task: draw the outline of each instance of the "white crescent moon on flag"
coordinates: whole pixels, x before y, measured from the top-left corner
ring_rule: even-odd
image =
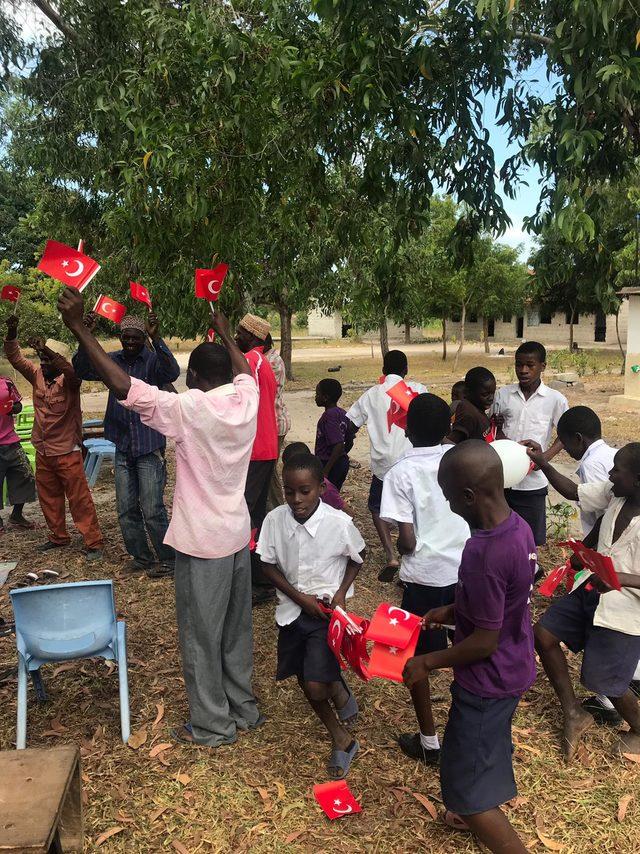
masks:
[[[80,275],[84,272],[84,263],[77,259],[71,259],[78,265],[78,269],[74,272],[70,272],[65,269],[65,274],[69,277],[76,277]]]
[[[388,609],[388,614],[391,615],[393,611],[396,611],[403,615],[403,620],[405,621],[409,619],[411,615],[406,611],[396,606],[390,606]]]
[[[208,283],[207,287],[210,293],[214,295],[218,294],[221,289],[221,284],[219,280],[213,279]],[[215,285],[220,285],[220,287],[216,288]]]
[[[113,313],[114,309],[113,305],[110,301],[106,300],[107,301],[103,301],[102,306],[101,306],[104,311],[109,311]]]
[[[332,645],[336,646],[335,645],[335,643],[340,634],[340,624],[337,622],[335,622],[332,628]],[[337,629],[337,632],[333,630]]]
[[[340,809],[336,806],[332,806],[333,813],[334,812],[338,814],[347,814],[351,813],[353,809],[351,805],[349,805],[344,809]]]

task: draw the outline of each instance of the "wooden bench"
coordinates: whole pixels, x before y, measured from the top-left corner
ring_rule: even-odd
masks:
[[[0,851],[15,854],[57,854],[83,850],[83,827],[79,752],[77,747],[69,745],[50,749],[32,749],[0,752]]]

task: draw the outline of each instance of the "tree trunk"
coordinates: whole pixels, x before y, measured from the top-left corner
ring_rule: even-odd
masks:
[[[386,315],[383,315],[380,320],[379,330],[380,334],[380,345],[383,358],[386,356],[389,351],[388,337],[388,333],[387,320]]]
[[[623,377],[625,373],[626,363],[626,353],[625,349],[622,344],[619,329],[619,313],[620,309],[618,308],[616,315],[616,334],[618,343],[621,353],[621,368],[620,373]]]
[[[445,361],[447,360],[447,318],[443,316],[442,321],[442,346],[443,344],[442,360]]]
[[[463,349],[465,337],[466,308],[466,302],[462,302],[462,309],[460,325],[460,339],[458,348],[455,356],[453,368],[454,373],[457,371],[458,363]]]
[[[289,381],[294,379],[292,368],[292,311],[285,305],[281,303],[279,307],[280,325],[281,331],[280,354],[285,366],[286,377]]]
[[[483,315],[483,332],[484,350],[486,354],[490,353],[489,337],[488,328],[489,322],[489,318]]]
[[[404,338],[405,344],[411,344],[411,324],[409,320],[404,320]]]
[[[570,352],[573,352],[574,336],[574,326],[575,310],[573,306],[570,306],[570,311],[569,348]]]

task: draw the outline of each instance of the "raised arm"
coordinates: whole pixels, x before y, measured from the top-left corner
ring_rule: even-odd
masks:
[[[212,327],[228,351],[230,356],[234,375],[243,374],[247,374],[252,375],[251,369],[247,360],[244,355],[238,347],[231,333],[228,319],[222,312],[212,309],[211,313],[212,317]]]
[[[26,379],[33,384],[37,371],[37,366],[32,362],[24,357],[22,353],[17,339],[18,319],[17,315],[10,315],[6,320],[7,330],[4,347],[4,351],[7,358],[11,365]]]
[[[75,289],[66,287],[58,299],[58,309],[66,326],[78,341],[90,360],[96,373],[119,400],[124,400],[128,395],[131,385],[130,376],[117,365],[108,355],[84,322],[84,307],[82,295]]]
[[[160,387],[173,382],[180,376],[180,368],[175,358],[162,338],[159,333],[159,322],[157,316],[151,311],[146,319],[146,331],[155,349],[156,355],[156,361],[154,382]]]
[[[37,354],[41,362],[45,359],[49,361],[57,374],[62,374],[69,385],[77,387],[81,386],[81,379],[77,376],[73,364],[59,354],[47,347],[45,341],[41,338],[33,337],[28,340],[28,344]]]
[[[532,440],[526,440],[521,443],[527,447],[527,452],[530,458],[536,465],[539,470],[543,472],[554,489],[567,499],[573,501],[578,501],[578,485],[574,481],[562,474],[548,462],[547,456],[554,447],[556,443],[555,442],[547,452],[543,452],[540,445]],[[560,442],[560,450],[564,446]]]

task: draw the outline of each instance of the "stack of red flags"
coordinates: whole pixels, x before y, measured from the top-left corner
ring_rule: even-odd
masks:
[[[366,633],[366,639],[374,642],[368,666],[369,675],[388,679],[398,682],[403,682],[402,673],[406,662],[413,657],[421,628],[421,618],[397,606],[382,602],[376,611]]]
[[[338,606],[332,610],[325,609],[327,613],[331,613],[331,618],[328,629],[327,640],[330,647],[342,669],[351,668],[357,676],[366,681],[370,678],[367,667],[369,659],[366,642],[366,632],[369,625],[367,620],[355,614],[346,612]]]
[[[559,585],[564,581],[567,592],[571,592],[574,583],[576,572],[571,565],[569,558],[564,564],[553,569],[538,588],[538,592],[545,597],[551,597]]]
[[[610,587],[618,591],[622,589],[611,558],[585,546],[582,542],[571,538],[566,542],[558,544],[569,546],[582,564],[584,569],[596,575]]]
[[[402,380],[387,390],[386,393],[391,399],[391,403],[387,415],[388,429],[390,433],[394,424],[401,429],[406,429],[407,417],[408,408],[411,402],[419,394],[410,388],[404,380]]]

